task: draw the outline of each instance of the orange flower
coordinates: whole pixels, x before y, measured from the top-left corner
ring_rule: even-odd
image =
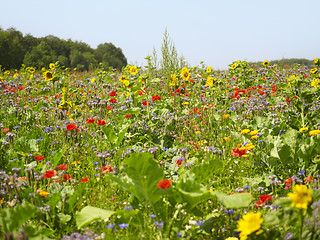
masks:
[[[60,164],[62,165],[59,165],[56,167],[60,170],[65,170],[68,166],[65,164]]]
[[[65,174],[61,177],[65,180],[71,180],[72,179],[70,175],[69,174]]]
[[[104,120],[98,120],[97,123],[99,125],[105,125],[106,123],[106,121]]]
[[[2,130],[3,133],[7,133],[9,130],[9,128],[6,128]]]
[[[87,177],[85,177],[81,179],[81,183],[88,182],[89,180],[89,178]]]
[[[163,179],[159,181],[156,185],[157,187],[162,189],[166,189],[170,188],[172,180],[170,179]]]
[[[86,119],[86,123],[89,124],[90,123],[94,123],[95,121],[95,119],[93,118],[89,118],[91,119]]]
[[[43,176],[44,179],[49,178],[51,178],[55,176],[56,172],[57,171],[49,170],[48,171],[47,170]]]

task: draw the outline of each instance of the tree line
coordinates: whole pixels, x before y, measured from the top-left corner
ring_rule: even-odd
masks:
[[[81,71],[94,69],[101,63],[103,67],[107,68],[111,67],[120,69],[127,65],[127,60],[121,49],[116,47],[111,43],[107,43],[99,44],[96,49],[91,48],[89,45],[83,42],[61,39],[52,35],[49,35],[45,37],[38,38],[28,34],[24,36],[21,32],[13,28],[10,28],[6,30],[0,28],[0,66],[5,69],[19,69],[22,64],[32,67],[39,68],[46,67],[51,63],[59,62],[60,66],[63,66],[67,68],[76,68]]]
[[[274,60],[270,61],[270,64],[271,66],[276,64],[281,67],[289,66],[289,67],[297,64],[302,65],[309,67],[312,67],[314,64],[313,60],[310,60],[302,58],[292,58],[288,59],[284,58],[286,59]],[[249,65],[252,66],[261,66],[262,62],[249,62]]]

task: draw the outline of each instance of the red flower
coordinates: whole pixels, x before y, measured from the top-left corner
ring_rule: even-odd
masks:
[[[44,159],[44,156],[36,156],[33,158],[37,161],[40,161]]]
[[[171,179],[163,179],[159,181],[156,185],[157,187],[162,189],[166,189],[170,188],[171,184],[172,179],[171,181]]]
[[[72,123],[73,124],[69,124],[66,126],[68,131],[74,130],[76,127],[76,125]]]
[[[290,98],[288,98],[287,97],[286,102],[290,103],[288,102],[291,102]]]
[[[312,182],[314,182],[313,178],[310,174],[309,178],[307,177],[305,177],[305,183]]]
[[[97,123],[99,125],[105,125],[106,123],[106,121],[104,120],[98,120]]]
[[[124,117],[128,119],[132,117],[132,114],[128,114]]]
[[[143,91],[139,90],[138,93],[139,95],[143,95]]]
[[[68,166],[65,164],[60,164],[62,165],[59,165],[56,167],[60,170],[65,170]]]
[[[81,183],[88,182],[89,180],[89,178],[87,177],[85,177],[81,179]]]
[[[266,204],[266,202],[270,201],[272,198],[272,196],[268,195],[263,195],[259,196],[260,201],[259,199],[255,204],[255,205],[257,208],[262,207],[262,205]]]
[[[116,103],[116,99],[113,98],[108,101],[111,103]]]
[[[231,155],[235,157],[241,157],[241,156],[246,154],[247,150],[245,149],[240,150],[239,148],[235,149],[233,148],[231,152]]]
[[[104,167],[101,167],[102,170],[101,173],[102,174],[109,172],[113,172],[113,170],[110,165],[108,165]]]
[[[152,96],[152,100],[151,98],[152,101],[161,100],[161,97],[159,95],[156,95]]]
[[[51,178],[55,176],[56,172],[57,171],[49,170],[48,171],[47,170],[43,176],[44,179],[49,178]]]
[[[117,93],[114,91],[113,91],[109,93],[109,96],[112,97],[116,96]]]
[[[90,123],[94,123],[95,121],[95,119],[93,118],[89,118],[91,119],[86,119],[86,123],[89,124]]]
[[[61,177],[65,180],[72,180],[71,176],[69,174],[65,174]]]
[[[109,111],[113,108],[111,106],[107,106],[107,110],[109,110]]]
[[[148,106],[146,105],[148,104],[146,100],[142,101],[142,103],[144,106]],[[149,104],[150,106],[150,101]]]

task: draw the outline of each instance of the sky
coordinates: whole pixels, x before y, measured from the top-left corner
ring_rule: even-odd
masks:
[[[320,56],[320,20],[319,16],[320,0],[223,0],[115,0],[56,0],[52,1],[36,0],[0,0],[1,11],[0,18],[0,28],[5,29],[12,27],[24,34],[30,34],[36,37],[42,37],[52,35],[65,39],[85,42],[95,49],[100,43],[111,42],[117,47],[121,48],[129,63],[141,66],[146,65],[145,57],[152,54],[153,48],[157,51],[158,58],[161,58],[161,45],[166,28],[177,50],[179,56],[183,56],[191,66],[198,66],[201,61],[215,69],[224,69],[235,60],[255,61],[274,60],[285,58],[300,58],[313,59]]]

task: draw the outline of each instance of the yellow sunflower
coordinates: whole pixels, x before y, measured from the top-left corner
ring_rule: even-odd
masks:
[[[46,81],[49,81],[53,79],[54,78],[54,74],[52,72],[48,71],[46,71],[43,75]]]
[[[188,80],[190,76],[189,69],[186,67],[184,67],[181,71],[181,75],[182,79],[187,80]]]
[[[264,66],[269,66],[270,62],[269,64],[269,61],[265,60],[262,64]]]
[[[133,66],[130,66],[129,71],[130,74],[135,75],[139,72],[138,71],[137,67]]]

